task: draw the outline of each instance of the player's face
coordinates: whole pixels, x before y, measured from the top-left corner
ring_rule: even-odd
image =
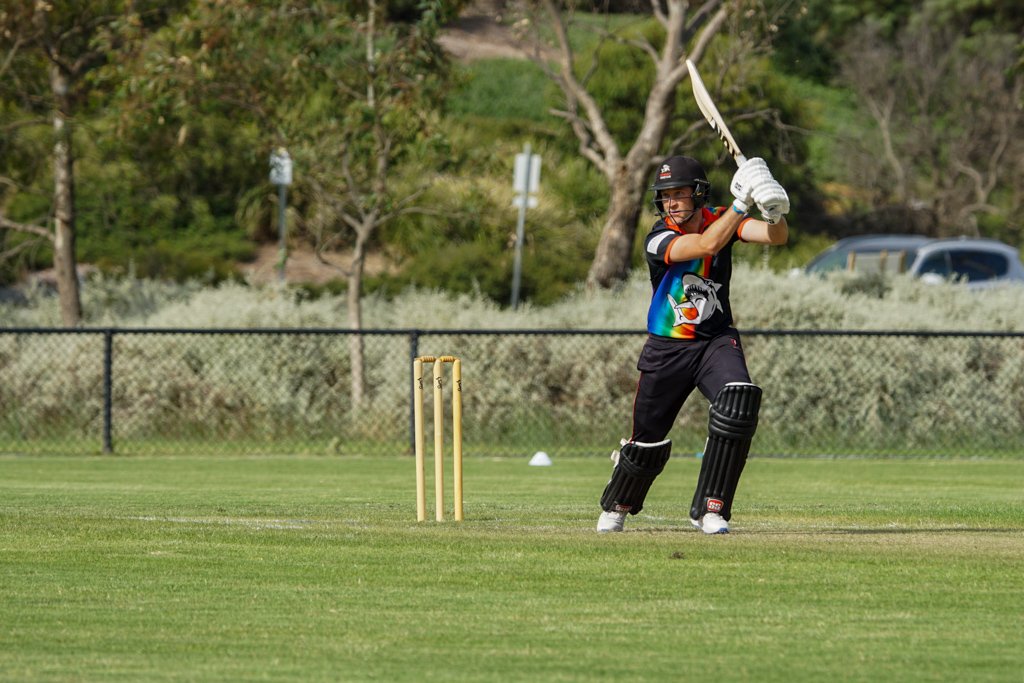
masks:
[[[666,213],[672,217],[673,221],[680,225],[688,221],[694,214],[695,204],[692,196],[694,187],[683,187],[664,190],[661,194],[662,204]]]

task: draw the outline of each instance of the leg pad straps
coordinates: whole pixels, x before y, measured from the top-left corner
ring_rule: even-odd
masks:
[[[601,498],[601,507],[606,511],[628,512],[635,515],[641,511],[647,494],[654,480],[663,470],[670,456],[671,448],[671,439],[656,443],[626,442],[622,444],[612,475]]]

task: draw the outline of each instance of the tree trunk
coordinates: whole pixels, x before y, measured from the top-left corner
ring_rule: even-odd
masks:
[[[53,124],[55,139],[53,157],[54,195],[54,227],[53,256],[62,321],[66,327],[77,327],[80,323],[82,314],[76,264],[73,158],[71,140],[70,125],[67,120],[69,83],[68,79],[58,66],[52,65],[50,69],[50,82],[55,101]]]
[[[610,185],[612,192],[606,221],[602,229],[601,236],[587,278],[587,288],[609,288],[621,283],[627,279],[631,270],[633,245],[641,212],[641,204],[645,190],[642,173],[630,173],[624,168],[616,174],[616,178]]]
[[[543,3],[547,21],[529,13],[525,17],[532,28],[533,49],[528,54],[562,90],[566,103],[565,110],[557,113],[568,121],[579,141],[582,154],[605,174],[611,194],[608,214],[587,278],[587,288],[609,288],[619,284],[628,277],[632,260],[632,248],[652,160],[661,146],[672,119],[677,87],[688,73],[683,60],[685,45],[692,44],[688,55],[697,62],[736,7],[734,3],[706,0],[700,4],[684,0],[669,0],[653,4],[654,13],[666,33],[660,47],[650,43],[634,43],[640,52],[653,59],[655,70],[654,81],[646,101],[643,124],[626,156],[621,158],[620,148],[606,121],[598,99],[588,89],[585,79],[578,78],[573,43],[563,14],[564,4],[548,0]],[[549,26],[556,37],[546,51],[540,48],[547,42],[538,29]]]
[[[347,308],[349,329],[358,331],[362,329],[361,304],[361,288],[365,259],[365,235],[370,233],[364,229],[358,231],[347,279]],[[365,392],[365,365],[364,354],[365,344],[362,334],[351,334],[349,343],[351,372],[350,379],[350,406],[353,413],[358,412],[362,404]]]

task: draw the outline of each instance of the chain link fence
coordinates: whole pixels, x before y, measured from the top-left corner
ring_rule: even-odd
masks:
[[[405,455],[412,453],[412,359],[418,355],[456,355],[463,360],[464,446],[467,456],[524,456],[542,450],[552,455],[606,455],[628,434],[637,374],[635,364],[646,333],[614,330],[451,330],[195,329],[7,329],[0,329],[0,452],[19,454],[242,454]],[[741,334],[752,377],[765,390],[760,422],[753,455],[1000,457],[1024,456],[1024,333],[973,334],[747,330]],[[701,451],[706,432],[708,402],[696,392],[684,407],[671,434],[677,452]],[[431,392],[426,390],[427,444],[432,444]],[[445,411],[450,423],[450,389],[446,368]]]

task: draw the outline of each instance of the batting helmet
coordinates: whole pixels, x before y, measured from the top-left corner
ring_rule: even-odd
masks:
[[[693,187],[693,197],[695,210],[704,206],[710,194],[711,185],[703,168],[699,162],[691,157],[681,156],[673,156],[664,160],[657,169],[651,189],[655,192],[654,203],[659,215],[664,215],[660,193],[663,190],[685,187]]]

